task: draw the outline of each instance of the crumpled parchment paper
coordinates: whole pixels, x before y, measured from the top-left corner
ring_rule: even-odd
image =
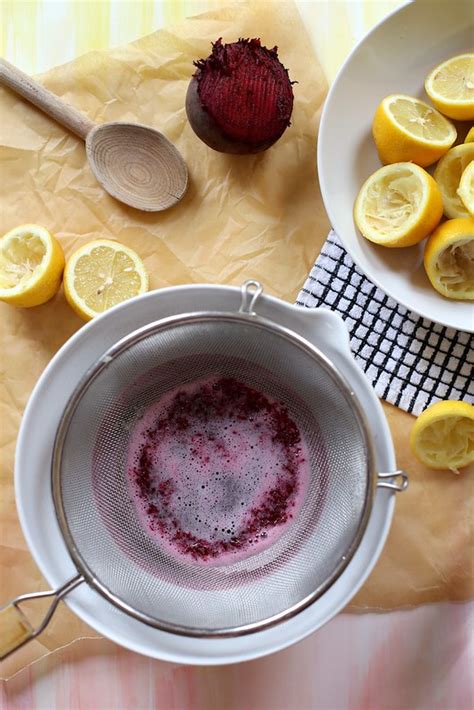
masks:
[[[316,172],[316,143],[319,117],[327,85],[295,6],[287,3],[248,2],[233,4],[188,20],[175,29],[161,30],[121,48],[89,53],[40,77],[41,83],[98,122],[122,120],[148,124],[161,130],[179,148],[189,167],[190,187],[182,202],[166,213],[144,214],[116,202],[101,189],[90,171],[81,141],[8,90],[0,89],[1,233],[25,222],[41,223],[57,235],[67,255],[80,245],[100,237],[116,239],[136,250],[144,260],[152,289],[191,282],[239,284],[250,277],[261,281],[266,291],[293,302],[330,228],[320,196]],[[463,600],[472,596],[472,477],[431,471],[417,464],[407,448],[411,416],[385,404],[400,463],[411,475],[410,489],[397,499],[397,509],[388,542],[377,567],[349,608],[355,610],[392,608],[439,600]],[[193,70],[192,60],[209,55],[210,42],[222,36],[225,42],[258,35],[267,46],[278,45],[280,57],[294,81],[295,104],[291,126],[278,143],[266,152],[251,156],[229,156],[212,151],[195,136],[187,121],[184,106],[186,88]],[[35,382],[54,353],[83,324],[68,307],[61,291],[49,304],[24,311],[0,303],[2,334],[0,396],[1,497],[0,526],[0,605],[18,594],[47,587],[26,548],[15,509],[13,483],[14,448],[22,413]],[[42,654],[83,636],[98,636],[63,605],[44,634],[3,663],[2,674],[8,676]],[[335,157],[344,170],[344,155]]]

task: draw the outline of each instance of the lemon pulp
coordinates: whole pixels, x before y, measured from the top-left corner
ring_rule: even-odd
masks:
[[[446,119],[428,106],[416,100],[411,101],[404,98],[396,98],[390,104],[390,111],[398,123],[409,133],[419,138],[428,142],[435,141],[445,141],[450,136],[450,132],[447,128],[447,124]]]
[[[442,285],[452,292],[463,291],[474,292],[474,236],[473,238],[462,240],[448,247],[438,255],[436,266],[438,271],[438,278]]]
[[[457,473],[459,469],[474,462],[474,406],[466,402],[448,400],[435,403],[430,406],[419,416],[415,422],[410,435],[410,445],[417,458],[424,464],[436,469],[449,469]]]
[[[445,63],[432,77],[432,84],[434,89],[445,98],[451,100],[474,100],[474,59],[471,57],[460,57],[454,59],[450,62]]]
[[[463,172],[474,158],[474,143],[466,143],[457,146],[448,151],[440,160],[434,172],[434,177],[441,191],[443,198],[444,212],[447,217],[452,218],[456,218],[469,217],[469,213],[459,195],[458,190]]]
[[[474,161],[473,159],[465,169],[462,174],[457,192],[468,212],[474,217]]]
[[[456,219],[448,220],[439,226],[430,236],[425,247],[424,260],[425,271],[433,287],[445,297],[461,300],[474,300],[474,218],[458,218]]]
[[[141,286],[141,279],[135,268],[135,264],[128,254],[122,251],[116,251],[104,246],[99,246],[92,249],[90,253],[82,255],[76,263],[74,271],[74,289],[92,311],[101,312],[137,294]]]
[[[30,224],[24,224],[12,229],[0,239],[0,300],[4,301],[18,307],[32,307],[45,303],[53,297],[59,289],[61,284],[61,278],[64,266],[64,255],[60,244],[48,230],[40,225]]]
[[[365,238],[373,242],[391,248],[410,246],[424,239],[438,224],[442,215],[442,199],[438,186],[430,175],[417,164],[402,162],[384,166],[371,175],[362,186],[354,206],[354,218],[358,228]]]
[[[406,222],[412,218],[419,208],[423,198],[423,193],[419,179],[408,170],[401,169],[396,180],[389,174],[382,177],[377,181],[369,185],[366,195],[366,210],[365,214],[367,223],[382,235],[389,235],[401,229]]]
[[[103,239],[94,241],[78,249],[68,260],[64,274],[64,286],[66,298],[73,309],[83,318],[87,320],[128,299],[145,292],[148,288],[148,277],[143,262],[133,250],[115,241]]]
[[[42,263],[46,255],[46,247],[42,239],[36,235],[31,233],[26,233],[22,236],[12,235],[5,246],[0,252],[0,288],[5,289],[18,288],[22,289],[31,279]]]
[[[470,53],[450,58],[436,67],[427,77],[425,83],[425,90],[437,109],[447,116],[459,120],[474,120],[474,54]]]
[[[435,421],[420,433],[418,445],[423,449],[428,459],[434,464],[441,467],[451,468],[455,470],[474,455],[474,424],[473,420],[460,416],[453,416]],[[443,445],[439,446],[442,441]]]

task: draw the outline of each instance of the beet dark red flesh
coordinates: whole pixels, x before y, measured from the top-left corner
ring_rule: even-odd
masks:
[[[195,62],[197,69],[189,85],[186,100],[186,112],[193,130],[206,144],[217,151],[241,154],[258,152],[266,149],[278,140],[289,125],[293,106],[293,91],[288,72],[278,59],[277,48],[269,49],[262,46],[259,39],[242,39],[234,43],[224,45],[220,39],[214,43],[211,55],[206,59]]]

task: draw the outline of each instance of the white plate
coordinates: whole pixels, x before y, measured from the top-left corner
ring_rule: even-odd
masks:
[[[362,184],[368,176],[381,166],[371,134],[371,123],[377,105],[389,93],[404,93],[426,99],[423,86],[428,71],[447,57],[473,50],[473,2],[457,1],[419,0],[402,7],[375,27],[352,52],[341,69],[329,93],[322,116],[318,144],[318,171],[324,203],[332,225],[352,258],[372,282],[409,309],[431,320],[461,330],[474,332],[474,309],[472,303],[445,299],[431,287],[422,264],[423,244],[403,249],[388,249],[374,245],[363,238],[355,226],[353,218],[353,204]]]
[[[198,310],[237,310],[240,304],[240,290],[233,287],[192,285],[154,291],[120,305],[86,325],[65,344],[49,364],[36,385],[24,414],[17,444],[15,467],[15,487],[17,508],[25,538],[38,566],[52,588],[57,588],[76,573],[59,528],[55,513],[51,487],[51,456],[55,435],[63,409],[83,373],[112,344],[135,329],[166,316]],[[105,636],[136,652],[170,661],[195,664],[223,664],[248,660],[274,652],[300,640],[324,624],[346,605],[368,576],[379,556],[388,533],[395,503],[393,491],[378,488],[366,530],[354,557],[331,588],[310,606],[291,619],[257,633],[233,638],[199,639],[164,632],[146,625],[115,607],[86,584],[82,584],[67,596],[66,603],[80,618]],[[293,330],[314,343],[340,370],[353,389],[371,425],[378,471],[393,471],[395,467],[393,445],[381,405],[363,373],[350,355],[348,334],[341,318],[325,309],[303,309],[265,295],[258,302],[258,313]],[[33,591],[19,588],[18,592]]]

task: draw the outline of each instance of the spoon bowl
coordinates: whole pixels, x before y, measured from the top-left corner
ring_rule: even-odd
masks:
[[[140,124],[116,122],[97,125],[86,136],[86,150],[90,166],[97,180],[108,193],[123,203],[144,211],[160,211],[168,208],[180,201],[186,191],[188,179],[187,168],[179,152],[169,140],[158,131]]]

